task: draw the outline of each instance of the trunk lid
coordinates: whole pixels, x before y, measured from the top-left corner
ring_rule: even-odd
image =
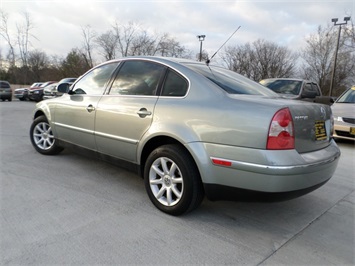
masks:
[[[329,145],[331,139],[332,127],[332,115],[330,107],[327,105],[302,102],[301,104],[295,101],[288,105],[291,113],[294,125],[295,149],[300,153],[315,151],[323,148]]]

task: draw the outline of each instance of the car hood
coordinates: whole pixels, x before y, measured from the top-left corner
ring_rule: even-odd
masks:
[[[332,111],[334,116],[347,117],[351,118],[355,118],[355,104],[353,103],[334,103],[331,107]]]

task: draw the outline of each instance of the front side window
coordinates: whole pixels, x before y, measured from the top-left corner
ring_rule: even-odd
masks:
[[[117,67],[119,63],[120,62],[114,62],[112,63],[106,64],[98,67],[92,70],[76,83],[71,92],[71,94],[81,94],[96,95],[100,95],[104,93],[106,83],[108,82],[113,72]]]
[[[155,95],[161,79],[165,71],[166,67],[149,61],[132,60],[124,62],[117,75],[111,87],[110,92],[111,95]]]

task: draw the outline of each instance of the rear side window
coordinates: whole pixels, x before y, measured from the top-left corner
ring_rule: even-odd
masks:
[[[321,96],[320,95],[317,85],[312,83],[306,83],[304,87],[304,92],[311,93],[312,93],[317,96]]]
[[[173,70],[169,70],[166,77],[163,87],[162,92],[162,96],[181,97],[186,95],[188,88],[188,84],[187,80]]]
[[[316,96],[320,96],[320,91],[317,85],[317,84],[312,83],[311,87],[312,85],[312,89],[316,94]]]

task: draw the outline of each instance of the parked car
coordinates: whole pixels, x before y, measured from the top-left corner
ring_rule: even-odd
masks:
[[[2,101],[9,100],[7,101],[12,101],[12,90],[9,82],[1,80],[0,81],[0,98]]]
[[[43,90],[44,96],[43,94],[43,99],[49,99],[57,97],[62,95],[62,93],[58,93],[57,89],[57,85],[63,83],[73,84],[77,78],[65,78],[56,83],[56,86],[51,86],[53,87],[48,86]]]
[[[44,88],[54,83],[56,83],[56,81],[48,81],[42,84],[38,87],[34,87],[29,89],[28,96],[29,99],[33,101],[39,102],[39,101],[43,100],[43,92]]]
[[[53,93],[56,92],[58,84],[60,83],[57,82],[55,83],[49,84],[49,85],[43,88],[43,94],[42,98],[45,99],[49,99],[54,97],[49,95],[55,94]]]
[[[307,80],[292,78],[271,78],[269,79],[262,79],[259,83],[267,87],[282,96],[282,97],[290,99],[307,101],[326,104],[330,105],[334,103],[333,97],[323,96],[320,88],[318,84],[314,82]]]
[[[46,155],[58,154],[66,147],[74,147],[78,150],[135,170],[143,176],[146,190],[151,201],[158,209],[169,214],[178,215],[190,211],[198,206],[205,195],[210,199],[215,200],[237,195],[242,191],[260,195],[295,196],[310,192],[327,182],[335,171],[340,155],[340,150],[331,135],[333,126],[330,106],[299,101],[286,101],[270,90],[261,85],[227,69],[185,59],[150,57],[130,57],[106,62],[92,69],[82,76],[70,87],[65,83],[58,85],[58,92],[68,92],[61,97],[40,102],[36,106],[30,131],[30,138],[33,146],[40,153]]]
[[[38,83],[34,83],[28,88],[19,88],[14,90],[14,97],[22,101],[28,100],[28,92],[30,89],[31,88],[38,87],[44,83],[42,83],[36,82]]]
[[[333,137],[336,138],[342,139],[355,140],[355,85],[344,92],[336,101],[332,106],[332,109],[334,117],[334,128]]]

